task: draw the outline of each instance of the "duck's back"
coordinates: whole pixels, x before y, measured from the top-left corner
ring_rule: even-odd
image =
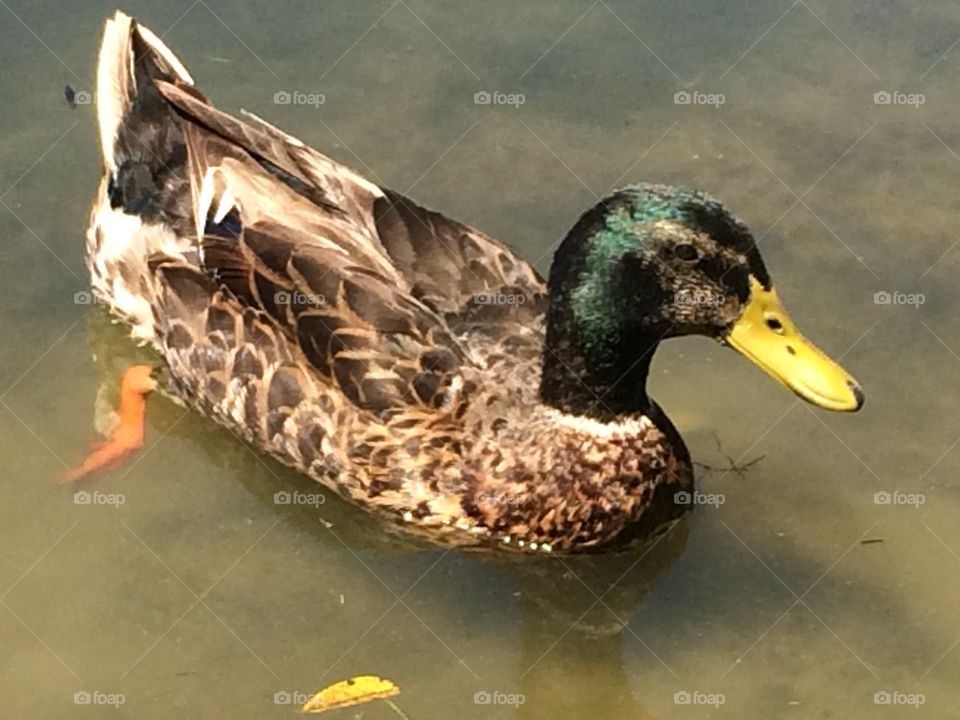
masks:
[[[88,260],[95,290],[134,326],[136,336],[162,345],[188,333],[196,340],[216,327],[201,326],[195,314],[209,292],[209,305],[249,314],[289,337],[319,373],[332,379],[357,375],[341,367],[347,351],[354,366],[361,350],[413,360],[419,346],[442,350],[442,365],[471,360],[456,337],[481,325],[489,333],[497,323],[536,321],[542,311],[543,282],[527,262],[481,232],[423,208],[399,194],[381,188],[250,114],[243,121],[215,110],[193,84],[182,63],[157,37],[120,12],[107,23],[98,67],[98,108],[105,174],[88,233]]]

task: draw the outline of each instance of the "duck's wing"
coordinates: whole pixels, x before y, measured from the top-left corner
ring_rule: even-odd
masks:
[[[382,189],[263,121],[245,122],[213,108],[193,86],[157,80],[157,86],[182,119],[202,271],[244,308],[254,308],[294,339],[308,362],[360,407],[380,412],[414,404],[435,408],[449,405],[462,387],[461,366],[473,360],[454,335],[463,333],[465,321],[474,326],[488,323],[504,310],[487,304],[483,297],[507,291],[543,299],[543,282],[529,264],[483,233],[424,209],[400,195]]]
[[[194,87],[185,84],[159,81],[158,87],[180,113],[249,154],[263,169],[322,210],[340,214],[360,229],[356,244],[347,249],[381,266],[390,266],[404,280],[408,293],[442,313],[456,312],[475,295],[512,287],[533,297],[545,293],[544,281],[529,263],[506,246],[478,230],[421,207],[409,198],[369,181],[251,113],[244,113],[249,123],[215,109]]]
[[[319,206],[251,158],[244,150],[199,126],[186,124],[184,130],[200,222],[199,266],[209,282],[220,310],[233,315],[256,313],[269,347],[280,333],[303,355],[299,359],[335,386],[356,406],[380,414],[415,405],[438,409],[452,402],[461,385],[457,382],[462,364],[470,362],[437,313],[411,296],[405,279],[380,255],[364,244],[363,231],[336,209]],[[189,325],[190,313],[184,313],[184,324]]]
[[[368,181],[253,114],[243,110],[258,138],[268,138],[268,143],[277,143],[275,155],[293,154],[285,168],[314,184],[327,189],[330,196],[342,196],[347,214],[360,220],[371,235],[371,243],[404,280],[411,296],[443,316],[450,330],[457,336],[476,336],[470,346],[482,357],[504,351],[537,356],[543,348],[543,321],[548,299],[546,283],[528,261],[508,247],[479,230],[424,207],[404,195]]]

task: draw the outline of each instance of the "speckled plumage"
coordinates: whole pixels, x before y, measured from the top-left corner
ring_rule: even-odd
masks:
[[[157,347],[167,363],[174,391],[192,405],[282,462],[299,469],[332,491],[439,543],[567,552],[599,550],[648,536],[687,509],[673,495],[693,486],[689,456],[675,428],[639,385],[627,400],[597,397],[598,412],[568,399],[562,388],[572,383],[578,399],[596,370],[566,314],[576,303],[562,302],[575,292],[558,273],[547,286],[527,262],[493,239],[373,184],[252,115],[241,120],[213,109],[169,50],[120,12],[106,26],[98,76],[105,174],[91,216],[86,251],[93,289],[133,330],[134,336]],[[584,227],[569,236],[585,243]]]

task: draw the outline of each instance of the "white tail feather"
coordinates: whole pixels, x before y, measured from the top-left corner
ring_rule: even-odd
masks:
[[[114,145],[118,129],[130,102],[131,87],[133,83],[132,60],[130,49],[130,36],[132,29],[132,18],[119,11],[106,22],[98,58],[97,75],[97,112],[102,156],[105,168],[110,172],[117,170],[114,159]]]
[[[142,39],[154,50],[163,57],[169,65],[172,72],[178,76],[180,80],[188,84],[193,85],[194,81],[184,65],[168,46],[166,46],[158,36],[148,28],[138,24],[137,29]]]
[[[180,60],[152,31],[136,24],[133,18],[118,10],[106,23],[98,57],[97,74],[97,111],[101,148],[104,165],[108,172],[115,172],[114,146],[118,132],[136,91],[132,49],[132,32],[138,32],[142,40],[160,57],[171,72],[184,82],[193,85],[193,80]]]

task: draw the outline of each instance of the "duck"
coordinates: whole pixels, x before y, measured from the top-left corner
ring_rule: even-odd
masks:
[[[661,533],[695,505],[693,461],[678,431],[646,390],[652,357],[663,340],[686,335],[707,336],[739,352],[801,398],[827,410],[853,412],[863,406],[864,394],[854,378],[802,336],[784,309],[750,229],[718,200],[698,190],[644,182],[614,191],[584,212],[559,243],[546,279],[511,247],[366,178],[250,112],[223,113],[201,92],[177,55],[151,30],[119,10],[105,24],[97,67],[97,116],[103,172],[86,232],[86,261],[93,293],[138,341],[157,350],[164,390],[253,446],[396,527],[441,546],[531,553],[582,553],[617,550]],[[130,453],[142,439],[142,405],[131,401],[120,453],[99,449],[109,459]],[[160,383],[138,365],[128,391],[145,396]],[[94,459],[72,477],[86,476],[98,468]]]

